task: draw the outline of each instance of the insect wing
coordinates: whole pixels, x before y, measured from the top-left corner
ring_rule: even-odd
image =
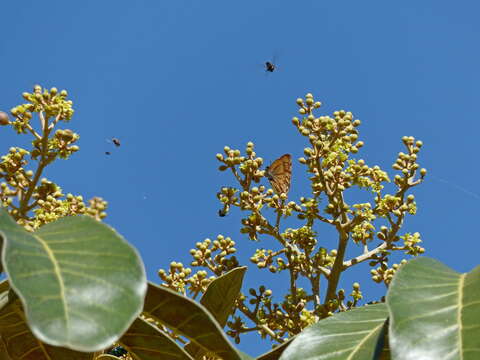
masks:
[[[289,154],[285,154],[273,162],[266,170],[266,175],[270,182],[272,186],[274,191],[278,194],[284,193],[287,194],[290,188],[291,176],[291,157]]]

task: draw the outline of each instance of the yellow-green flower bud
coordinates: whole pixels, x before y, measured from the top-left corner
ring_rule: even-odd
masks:
[[[296,101],[297,105],[302,106],[304,104],[304,100],[300,98],[296,98],[298,99]]]

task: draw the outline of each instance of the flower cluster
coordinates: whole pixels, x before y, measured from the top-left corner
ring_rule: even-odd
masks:
[[[419,233],[399,235],[406,215],[416,215],[417,207],[414,195],[408,192],[423,181],[426,173],[417,162],[422,142],[410,137],[402,137],[405,152],[400,152],[392,168],[399,173],[393,177],[394,188],[389,193],[384,190],[391,182],[389,175],[378,166],[369,166],[364,159],[355,158],[365,143],[358,138],[361,122],[350,112],[341,109],[330,115],[315,116],[314,112],[321,107],[321,103],[314,100],[313,94],[307,94],[304,99],[297,99],[299,117],[293,117],[292,123],[296,129],[309,143],[298,160],[305,168],[310,184],[310,193],[302,196],[296,201],[283,192],[279,193],[270,188],[271,174],[267,174],[263,158],[257,156],[252,142],[248,142],[244,152],[227,146],[215,157],[221,163],[218,170],[231,172],[237,185],[220,187],[217,197],[221,203],[220,216],[225,216],[236,207],[242,212],[240,232],[252,240],[260,241],[270,237],[272,246],[259,248],[251,255],[250,260],[260,270],[265,269],[278,276],[283,276],[288,287],[284,294],[275,294],[263,285],[256,289],[250,289],[247,294],[240,294],[235,306],[236,313],[227,324],[229,328],[227,332],[238,343],[242,334],[256,330],[263,337],[281,343],[307,326],[338,311],[347,311],[356,306],[364,297],[357,281],[353,285],[349,300],[344,289],[339,288],[341,275],[355,265],[366,261],[372,267],[371,277],[374,282],[389,285],[397,269],[404,263],[389,265],[389,257],[392,253],[402,251],[411,256],[417,256],[426,250],[418,245],[421,241]],[[206,240],[196,245],[190,252],[194,259],[191,265],[206,269],[191,275],[182,268],[159,273],[165,285],[184,292],[185,284],[189,285],[194,296],[203,291],[210,280],[239,265],[235,257],[228,257],[236,251],[230,239],[221,237],[214,241]],[[347,203],[344,194],[351,188],[366,189],[369,200],[357,203]],[[328,250],[319,226],[329,226],[336,234],[336,246]],[[357,247],[359,255],[347,258],[347,248],[352,245]],[[286,221],[293,223],[298,227],[286,226]],[[372,246],[373,240],[380,240],[379,244]]]
[[[25,92],[22,97],[28,102],[15,107],[11,111],[12,119],[4,112],[0,112],[0,126],[10,126],[19,134],[29,134],[33,137],[31,150],[17,147],[10,148],[8,154],[1,157],[0,166],[0,179],[4,179],[0,184],[0,200],[2,204],[18,222],[28,230],[32,231],[45,224],[56,220],[61,217],[82,214],[90,215],[98,220],[104,219],[107,202],[97,197],[90,200],[88,207],[84,202],[82,197],[70,194],[64,195],[60,187],[42,176],[45,167],[57,159],[67,159],[80,148],[76,145],[79,135],[68,129],[54,129],[61,122],[66,122],[70,121],[74,112],[72,101],[67,99],[68,94],[65,90],[59,91],[55,88],[48,90],[36,85],[31,93]],[[33,167],[29,171],[26,167]]]

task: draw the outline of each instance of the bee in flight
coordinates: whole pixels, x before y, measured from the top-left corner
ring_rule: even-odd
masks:
[[[276,68],[276,66],[273,62],[267,61],[265,63],[265,70],[268,72],[274,72]]]
[[[118,147],[121,145],[120,140],[117,138],[112,138],[112,141],[115,146]]]
[[[272,186],[273,190],[278,194],[282,194],[283,193],[288,194],[290,188],[291,176],[292,163],[291,162],[291,154],[284,154],[279,158],[272,162],[270,166],[267,166],[265,170],[265,174],[267,178]]]
[[[110,140],[106,139],[108,140],[105,141],[113,143],[115,146],[116,147],[120,147],[121,144],[119,139],[114,137]],[[105,155],[111,155],[111,152],[106,150]]]

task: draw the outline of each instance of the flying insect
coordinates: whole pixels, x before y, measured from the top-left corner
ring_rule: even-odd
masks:
[[[115,146],[118,147],[121,145],[120,140],[117,138],[112,138],[112,141]]]
[[[274,72],[276,70],[276,66],[273,62],[267,61],[265,63],[265,70],[268,72]]]

